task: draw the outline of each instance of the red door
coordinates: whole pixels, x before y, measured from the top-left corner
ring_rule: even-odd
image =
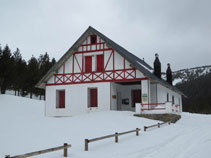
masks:
[[[97,55],[97,72],[103,72],[104,68],[104,55],[103,54],[101,55]]]
[[[92,72],[92,56],[85,56],[85,72],[87,73]]]
[[[59,91],[59,108],[65,108],[65,91]]]
[[[97,89],[90,89],[90,107],[95,107],[99,106],[97,105],[98,101],[97,96]]]
[[[136,102],[137,103],[141,103],[141,90],[132,90],[132,107],[135,107]]]

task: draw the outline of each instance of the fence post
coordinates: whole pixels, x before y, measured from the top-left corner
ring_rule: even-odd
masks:
[[[158,128],[160,128],[160,123],[158,123]]]
[[[69,144],[65,143],[64,142],[64,147],[67,147],[65,148],[64,149],[64,157],[67,157],[68,153],[67,145]]]
[[[136,128],[136,136],[140,135],[139,134],[139,128]]]
[[[144,127],[144,131],[146,131],[147,127],[145,125]]]
[[[89,140],[87,139],[85,139],[85,151],[88,151],[88,146]]]
[[[118,143],[118,133],[116,131],[115,136],[115,143]]]
[[[5,158],[10,158],[10,155],[5,155]]]

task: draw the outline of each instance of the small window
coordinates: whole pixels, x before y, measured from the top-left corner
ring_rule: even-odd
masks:
[[[89,88],[88,91],[88,107],[98,107],[98,97],[97,88]]]
[[[65,108],[65,90],[57,90],[56,95],[57,95],[56,98],[57,101],[56,108]]]
[[[174,101],[174,96],[172,96],[172,104],[176,103]]]
[[[89,36],[91,37],[91,44],[96,44],[97,42],[97,37],[98,36],[94,35]]]
[[[167,92],[167,102],[169,102],[169,94]]]
[[[96,68],[97,72],[103,72],[104,68],[104,55],[103,54],[101,55],[97,55],[97,70]]]

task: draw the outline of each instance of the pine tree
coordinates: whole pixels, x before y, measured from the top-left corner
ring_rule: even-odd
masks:
[[[11,52],[8,45],[7,44],[3,50],[2,52],[1,50],[0,59],[0,74],[1,86],[0,84],[1,90],[1,94],[5,94],[6,90],[10,88],[11,88],[12,84],[13,75],[14,59],[11,54]]]
[[[43,55],[40,55],[39,59],[38,57],[39,67],[39,81],[48,71],[56,62],[55,58],[53,58],[50,62],[50,58],[47,52]],[[42,89],[41,89],[37,90],[37,91],[40,96],[40,98],[41,100],[41,96],[44,95],[45,95],[45,91]]]
[[[33,55],[29,61],[28,60],[27,73],[27,77],[26,82],[27,80],[27,90],[30,94],[30,98],[32,98],[32,94],[35,93],[36,93],[37,88],[36,90],[35,85],[39,80],[39,65],[37,60]]]

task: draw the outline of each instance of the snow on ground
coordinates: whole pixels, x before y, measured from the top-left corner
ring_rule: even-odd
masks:
[[[74,158],[109,158],[166,158],[185,158],[189,157],[193,158],[197,158],[201,157],[206,158],[210,157],[211,153],[210,146],[211,148],[211,115],[204,115],[184,113],[182,115],[182,119],[175,124],[162,126],[160,129],[155,128],[143,133],[143,126],[157,123],[158,121],[151,120],[142,118],[134,117],[132,112],[121,112],[117,111],[103,112],[96,112],[70,117],[44,117],[44,101],[34,100],[25,98],[6,95],[0,95],[0,157],[10,154],[11,156],[58,146],[64,143],[69,143],[73,146],[68,150],[69,157]],[[93,138],[117,132],[121,132],[137,128],[137,127],[142,129],[140,136],[135,136],[135,133],[133,133],[119,137],[119,143],[114,143],[114,138],[107,139],[95,142],[89,144],[89,151],[84,151],[84,138]],[[60,150],[52,153],[40,155],[34,157],[57,158],[61,158],[64,151]]]

